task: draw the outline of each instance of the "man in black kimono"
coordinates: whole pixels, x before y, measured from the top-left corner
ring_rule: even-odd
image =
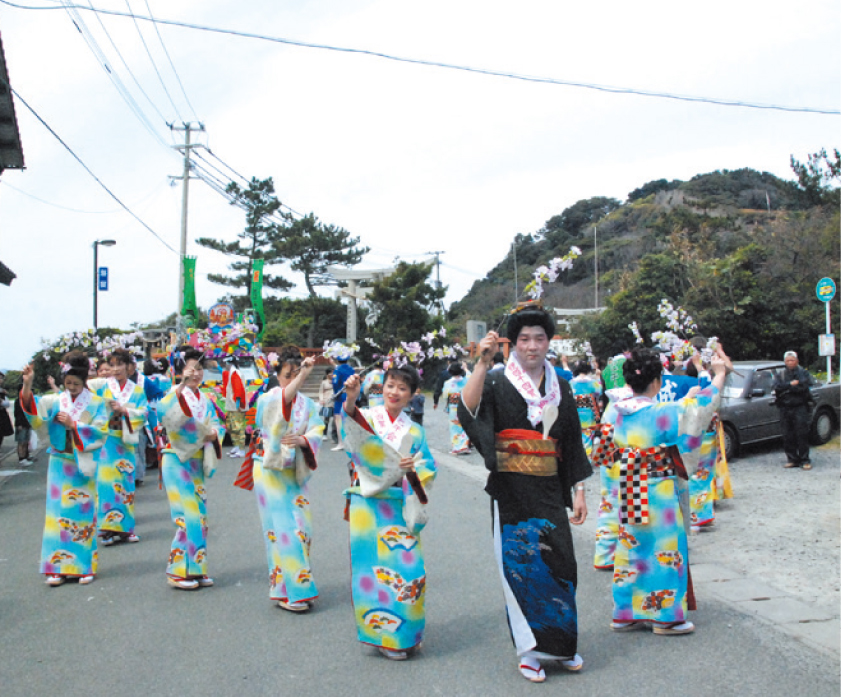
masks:
[[[539,661],[557,660],[568,670],[579,670],[584,663],[577,653],[577,615],[575,597],[577,570],[569,524],[583,524],[587,512],[582,481],[593,473],[584,449],[575,399],[567,381],[558,378],[546,358],[555,325],[550,315],[538,305],[529,305],[509,317],[507,335],[514,348],[505,370],[488,371],[498,344],[498,335],[491,331],[479,344],[480,358],[463,392],[457,415],[465,431],[482,456],[490,473],[485,491],[491,496],[495,551],[501,574],[510,630],[518,655],[520,672],[529,680],[541,683],[546,677]],[[573,509],[569,519],[566,508]]]

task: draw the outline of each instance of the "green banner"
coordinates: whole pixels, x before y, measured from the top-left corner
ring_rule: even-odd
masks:
[[[252,263],[251,282],[250,297],[251,307],[256,315],[255,319],[259,329],[258,330],[257,338],[258,342],[262,340],[265,322],[263,303],[262,299],[263,273],[264,259],[255,259]]]
[[[196,302],[195,281],[196,257],[186,256],[183,258],[184,280],[184,285],[182,309],[181,315],[187,320],[186,324],[190,327],[195,327],[198,315]]]

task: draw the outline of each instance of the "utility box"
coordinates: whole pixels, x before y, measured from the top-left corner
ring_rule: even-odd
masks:
[[[488,334],[487,322],[470,320],[467,323],[467,340],[468,344],[473,343],[477,343]]]

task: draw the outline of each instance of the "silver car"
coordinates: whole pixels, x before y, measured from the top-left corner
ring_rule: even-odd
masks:
[[[728,375],[722,393],[722,400],[719,414],[724,430],[726,455],[728,459],[737,455],[742,445],[782,438],[779,411],[775,404],[773,387],[775,375],[784,368],[784,363],[777,361],[734,362],[735,371]],[[839,424],[841,386],[838,382],[826,384],[817,382],[811,390],[815,403],[812,415],[810,438],[813,444],[820,445],[829,441]]]

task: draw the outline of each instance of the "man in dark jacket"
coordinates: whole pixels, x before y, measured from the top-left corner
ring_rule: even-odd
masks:
[[[777,374],[774,386],[777,406],[779,410],[787,460],[786,468],[802,467],[805,471],[812,468],[809,453],[809,437],[811,408],[813,399],[809,388],[813,385],[813,379],[807,370],[800,366],[796,351],[787,351],[784,356],[785,368]]]

